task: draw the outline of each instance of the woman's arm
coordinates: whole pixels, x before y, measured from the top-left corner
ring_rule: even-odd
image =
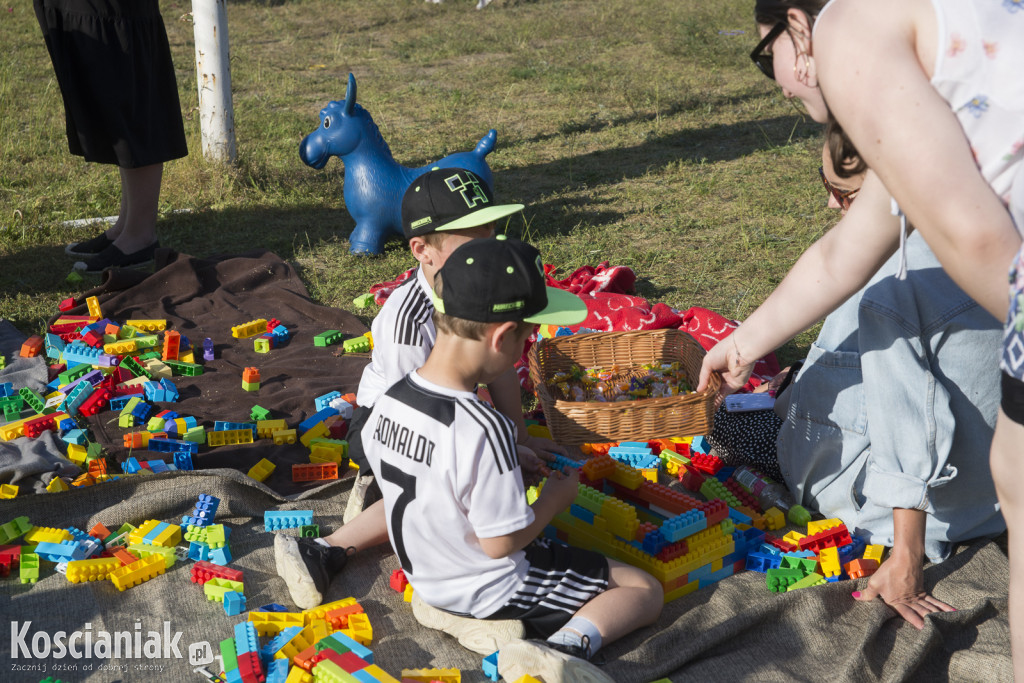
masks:
[[[1001,321],[1005,316],[1007,308],[1006,272],[1021,242],[1008,212],[979,171],[966,136],[950,106],[931,85],[927,61],[934,59],[936,24],[930,2],[893,3],[883,0],[839,1],[824,14],[815,29],[813,49],[819,84],[830,108],[870,168],[875,172],[956,283]]]
[[[891,215],[888,192],[875,175],[869,171],[856,201],[841,221],[808,249],[764,303],[731,335],[710,350],[704,359],[698,391],[704,389],[712,370],[723,375],[722,394],[732,393],[744,385],[756,360],[771,352],[824,317],[864,286],[898,246],[899,222]]]

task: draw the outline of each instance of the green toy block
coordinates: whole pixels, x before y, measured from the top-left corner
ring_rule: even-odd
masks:
[[[318,347],[326,347],[339,342],[343,336],[343,333],[337,330],[328,330],[314,336],[314,345]]]
[[[61,384],[67,384],[79,378],[87,373],[92,369],[91,365],[84,363],[77,364],[71,368],[59,374],[58,378]]]
[[[367,308],[370,304],[374,302],[374,295],[368,292],[360,295],[353,300],[353,304],[360,309]]]
[[[83,278],[77,271],[73,270],[66,276],[66,282],[71,285],[78,285],[84,282]]]
[[[4,369],[6,366],[6,357],[2,355],[0,355],[0,370]]]
[[[39,577],[39,556],[33,553],[26,553],[22,552],[20,558],[20,565],[19,578],[21,583],[36,583]]]
[[[254,405],[251,411],[250,420],[257,421],[267,420],[271,418],[271,411],[258,405]]]
[[[33,526],[29,521],[28,516],[20,516],[0,526],[0,545],[6,544],[31,530]]]
[[[204,374],[202,365],[175,360],[165,360],[163,361],[171,370],[173,375],[190,376],[196,376]]]
[[[246,391],[255,392],[259,390],[260,386],[260,382],[246,382],[242,381],[242,388]]]
[[[319,525],[301,525],[300,528],[300,536],[310,538],[319,538]]]
[[[359,336],[344,341],[343,346],[345,353],[351,353],[368,352],[371,350],[369,340],[364,336]]]
[[[228,638],[220,642],[220,650],[224,672],[226,673],[238,669],[236,648],[234,638]]]

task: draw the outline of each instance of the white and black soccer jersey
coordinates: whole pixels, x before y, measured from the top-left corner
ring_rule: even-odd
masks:
[[[522,585],[529,569],[522,550],[502,559],[491,559],[482,549],[478,540],[512,533],[530,525],[535,515],[527,502],[515,444],[515,428],[512,421],[478,399],[474,393],[457,391],[434,385],[413,372],[392,386],[378,399],[362,433],[363,448],[382,491],[391,543],[410,582],[428,604],[457,613],[483,618],[503,607]]]
[[[370,362],[364,370],[357,391],[357,401],[360,406],[372,407],[383,392],[404,376],[423,365],[436,341],[436,334],[432,318],[434,308],[431,298],[432,289],[421,268],[417,268],[415,274],[395,289],[384,303],[371,325],[374,346]]]

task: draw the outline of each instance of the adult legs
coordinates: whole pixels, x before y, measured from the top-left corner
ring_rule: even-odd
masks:
[[[1020,482],[1024,463],[1021,459],[1021,451],[1024,446],[1024,425],[1012,420],[1000,409],[993,439],[990,458],[991,468],[1002,512],[1009,532],[1008,543],[1010,570],[1009,595],[1009,605],[1011,632],[1011,646],[1016,680],[1024,680],[1024,493],[1021,489]]]

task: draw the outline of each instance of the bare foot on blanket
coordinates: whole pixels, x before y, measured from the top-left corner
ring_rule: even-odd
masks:
[[[884,562],[870,579],[866,588],[862,591],[853,593],[854,598],[860,601],[869,601],[879,597],[906,620],[920,630],[924,627],[924,615],[931,613],[957,611],[953,607],[929,595],[924,588],[922,561],[904,560],[895,554]]]

